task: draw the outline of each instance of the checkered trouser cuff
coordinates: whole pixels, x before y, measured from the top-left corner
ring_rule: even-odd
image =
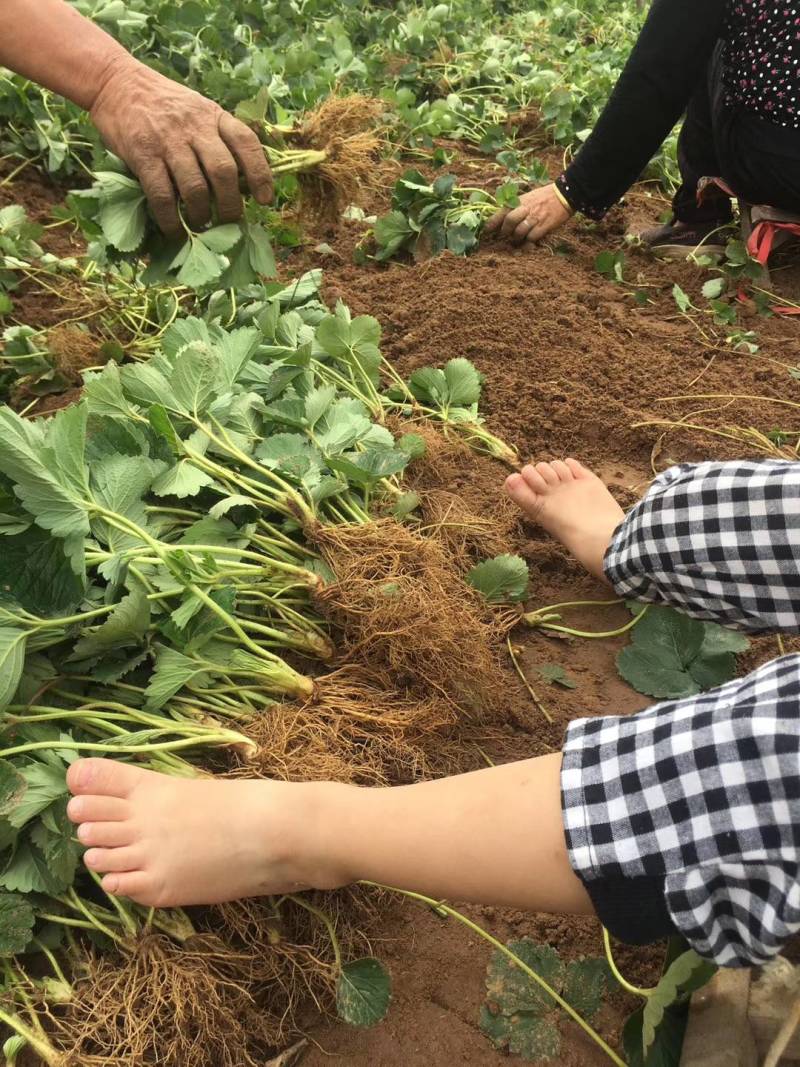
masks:
[[[563,755],[561,784],[564,825],[570,861],[591,895],[594,880],[619,884],[632,878],[663,878],[667,909],[675,926],[698,952],[722,965],[748,965],[762,962],[778,952],[787,937],[800,930],[800,745],[800,656],[791,654],[704,695],[657,705],[637,715],[576,720],[569,725]]]
[[[766,630],[800,631],[800,463],[767,460],[687,465],[670,468],[656,479],[645,498],[631,510],[610,544],[605,560],[605,573],[621,597],[669,604],[695,617],[755,632]]]

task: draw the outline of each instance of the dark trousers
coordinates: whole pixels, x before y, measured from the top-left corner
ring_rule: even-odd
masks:
[[[720,41],[704,77],[690,100],[678,141],[678,160],[682,183],[673,200],[673,211],[676,219],[691,224],[723,223],[732,217],[731,200],[720,190],[709,188],[701,205],[696,204],[698,183],[702,177],[721,177],[738,197],[751,204],[767,204],[788,211],[800,212],[800,131],[781,128],[750,113],[728,107],[725,102],[723,80],[723,45]]]

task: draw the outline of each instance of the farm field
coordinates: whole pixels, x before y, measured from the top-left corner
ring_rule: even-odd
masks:
[[[408,1067],[552,1062],[568,1067],[678,1067],[688,993],[711,976],[696,957],[644,1039],[643,1002],[612,975],[598,923],[447,902],[459,915],[375,886],[279,897],[206,909],[150,909],[110,899],[84,869],[66,821],[66,769],[75,754],[101,752],[169,773],[396,785],[556,751],[571,718],[638,711],[659,698],[698,690],[691,668],[705,643],[720,642],[709,668],[721,682],[777,655],[776,639],[729,640],[665,614],[642,622],[504,498],[503,478],[522,461],[573,455],[598,472],[624,507],[634,504],[655,474],[675,462],[754,456],[796,458],[800,440],[796,387],[800,364],[797,268],[777,258],[766,287],[732,228],[726,259],[663,263],[629,237],[664,217],[675,180],[674,139],[602,224],[574,219],[550,241],[520,250],[481,230],[492,211],[557,174],[597,117],[645,14],[636,3],[411,3],[83,0],[75,4],[147,62],[198,89],[258,127],[277,178],[271,207],[248,202],[244,222],[191,231],[170,247],[158,235],[137,182],[103,150],[85,115],[19,77],[0,73],[0,693],[3,739],[0,755],[0,950],[5,968],[0,1009],[7,1066],[164,1067]],[[633,987],[654,988],[680,948],[613,946],[613,964]],[[671,628],[681,689],[669,691],[636,659],[648,626]],[[591,1028],[589,1034],[497,949],[497,941],[550,984]],[[436,206],[418,233],[421,197]]]

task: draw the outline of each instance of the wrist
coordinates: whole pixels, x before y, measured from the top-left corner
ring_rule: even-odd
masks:
[[[126,97],[139,86],[162,78],[158,73],[136,59],[124,50],[120,49],[108,58],[93,81],[93,87],[90,100],[84,105],[94,119],[110,97],[123,93]]]
[[[554,194],[566,211],[572,216],[575,212],[575,208],[571,205],[569,201],[561,190],[555,181],[552,185],[552,190]]]

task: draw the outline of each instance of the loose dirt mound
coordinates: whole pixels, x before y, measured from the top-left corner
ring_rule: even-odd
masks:
[[[384,330],[384,352],[403,372],[458,356],[470,357],[486,376],[486,407],[491,429],[517,446],[523,456],[575,455],[602,469],[613,466],[647,475],[653,450],[658,468],[673,460],[705,455],[734,456],[749,451],[747,446],[689,429],[660,440],[661,429],[639,423],[668,419],[721,429],[734,424],[771,429],[800,425],[800,418],[769,400],[788,398],[793,385],[786,368],[800,362],[800,330],[787,319],[759,317],[744,324],[757,331],[761,349],[755,356],[723,345],[716,350],[676,308],[671,291],[676,280],[691,295],[697,294],[709,273],[687,265],[663,265],[642,254],[630,253],[628,271],[635,284],[623,287],[605,280],[593,267],[598,252],[619,245],[620,215],[593,234],[582,234],[574,223],[555,248],[513,249],[489,242],[466,260],[447,254],[411,269],[403,263],[365,271],[349,264],[331,266],[325,276],[325,297],[343,299],[356,312],[378,316]],[[745,400],[705,399],[702,394],[746,394]],[[640,309],[633,298],[636,291],[645,292],[652,303]],[[666,400],[691,393],[695,399]]]

